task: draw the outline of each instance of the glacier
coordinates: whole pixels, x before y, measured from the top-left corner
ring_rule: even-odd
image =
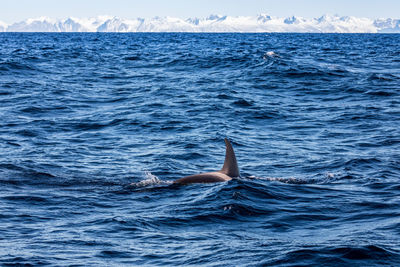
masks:
[[[265,14],[261,14],[256,16],[234,16],[212,15],[205,18],[191,18],[185,19],[170,17],[156,17],[148,19],[141,18],[129,19],[125,19],[113,16],[100,16],[92,18],[79,18],[71,17],[64,19],[55,19],[47,17],[42,17],[31,19],[9,24],[0,21],[0,32],[287,32],[310,33],[400,33],[400,19],[385,18],[375,19],[363,18],[348,16],[328,15],[324,15],[318,18],[290,17],[276,17]]]

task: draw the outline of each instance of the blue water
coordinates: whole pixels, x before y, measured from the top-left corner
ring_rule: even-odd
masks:
[[[400,266],[400,35],[363,34],[79,34],[1,33],[0,42],[0,265],[97,266],[124,265],[194,266],[293,265]],[[190,174],[221,169],[224,158],[224,137],[228,137],[234,146],[242,177],[225,183],[179,186],[171,184],[173,180]]]

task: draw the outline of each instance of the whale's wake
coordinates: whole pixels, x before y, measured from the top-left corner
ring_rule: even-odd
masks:
[[[144,174],[144,179],[139,181],[140,182],[134,182],[129,185],[130,187],[137,188],[147,187],[151,186],[160,185],[164,185],[172,183],[172,181],[166,181],[160,180],[157,176],[153,174],[149,171],[145,171]]]

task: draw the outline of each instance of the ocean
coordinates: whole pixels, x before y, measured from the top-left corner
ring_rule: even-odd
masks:
[[[0,264],[7,266],[280,266],[400,266],[400,34],[344,34],[140,33],[124,34],[102,33],[0,33]],[[175,185],[171,182],[186,175],[221,169],[224,160],[226,136],[233,143],[242,177],[227,182],[210,184]]]

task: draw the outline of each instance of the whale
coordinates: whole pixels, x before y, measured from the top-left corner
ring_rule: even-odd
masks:
[[[240,177],[240,174],[235,154],[234,150],[229,140],[226,138],[224,139],[226,148],[225,156],[225,160],[222,169],[218,171],[202,173],[188,176],[178,179],[173,182],[175,184],[179,184],[186,185],[184,184],[205,183],[213,183],[229,181],[233,178]]]

